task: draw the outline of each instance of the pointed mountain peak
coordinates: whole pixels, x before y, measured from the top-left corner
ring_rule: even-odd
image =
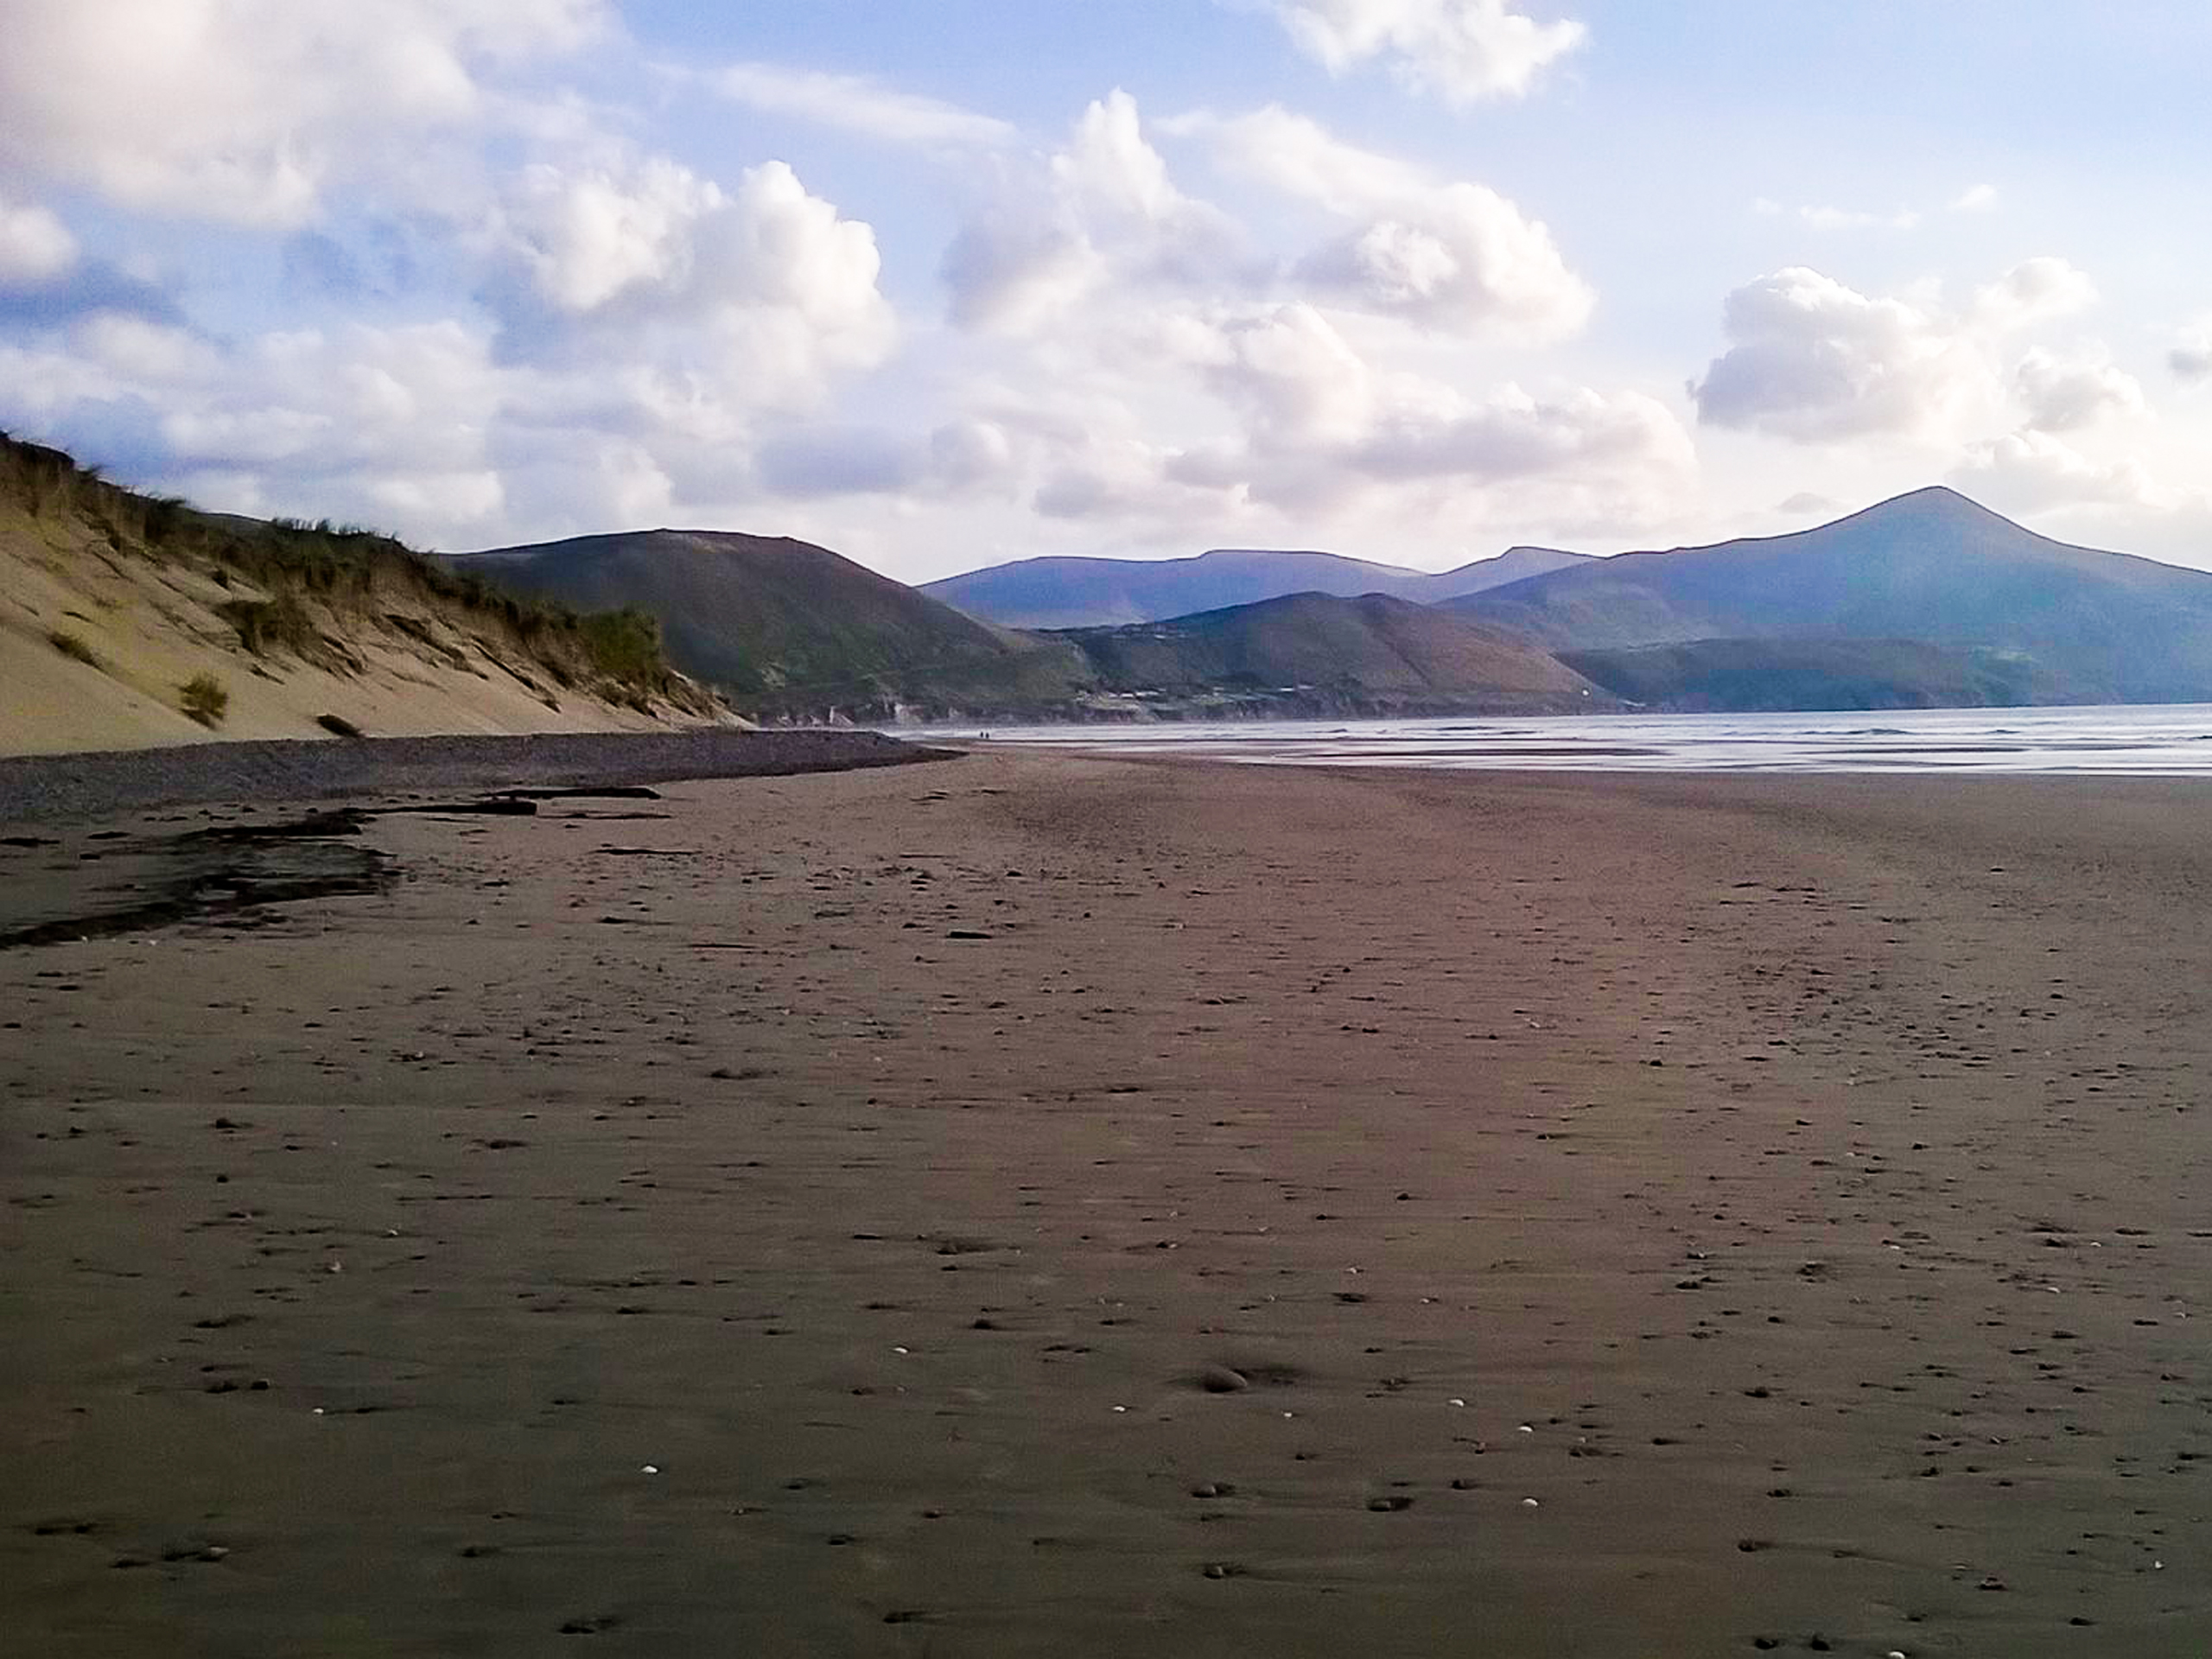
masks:
[[[1836,523],[1865,524],[1895,520],[1929,524],[1974,524],[2021,529],[2012,521],[1948,486],[1936,485],[1912,491],[1878,503]]]

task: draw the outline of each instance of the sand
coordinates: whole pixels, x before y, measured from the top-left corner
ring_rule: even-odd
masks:
[[[391,879],[374,889],[0,957],[0,1630],[35,1654],[723,1654],[2198,1655],[2212,1643],[2207,1072],[2212,787],[2175,782],[1608,778],[1303,772],[990,753],[899,770],[663,786],[661,800],[551,800],[531,818],[409,814],[371,819],[357,841]],[[10,881],[92,846],[77,830],[5,867]]]
[[[73,518],[35,518],[18,503],[0,497],[0,757],[200,745],[216,738],[235,740],[322,739],[320,717],[332,714],[378,737],[441,734],[656,733],[709,723],[667,704],[650,714],[548,683],[545,667],[517,653],[501,654],[455,626],[453,613],[390,590],[378,595],[384,622],[326,617],[352,665],[319,664],[285,652],[261,658],[245,651],[224,607],[263,594],[239,581],[220,587],[204,569],[119,550]],[[181,684],[206,673],[228,692],[227,711],[213,730],[187,717],[180,708]],[[77,656],[56,649],[54,634],[73,640]],[[715,723],[744,724],[731,715]]]

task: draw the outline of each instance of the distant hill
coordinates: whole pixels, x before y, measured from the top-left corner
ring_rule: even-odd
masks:
[[[750,712],[774,716],[881,718],[906,709],[923,714],[968,708],[1027,707],[1065,699],[1084,676],[1081,660],[1067,645],[991,626],[821,547],[798,541],[720,531],[657,530],[589,537],[459,556],[454,563],[513,588],[581,606],[633,605],[658,619],[673,661]]]
[[[1351,597],[1376,592],[1424,603],[1464,594],[1583,562],[1587,556],[1520,546],[1503,555],[1436,575],[1313,550],[1217,550],[1189,558],[1160,561],[1047,556],[993,567],[925,584],[920,591],[980,619],[1014,627],[1053,629],[1116,625],[1170,618],[1308,592]]]
[[[1612,705],[1611,698],[1541,650],[1493,628],[1464,622],[1423,606],[1380,594],[1349,599],[1319,594],[1300,594],[1156,622],[1061,632],[1058,636],[1078,648],[1095,673],[1100,692],[1146,698],[1179,715],[1281,716],[1471,712],[1581,712]]]
[[[1681,644],[1559,652],[1559,659],[1626,702],[1672,712],[2005,707],[2082,701],[2079,689],[2021,658],[1987,648],[1946,646],[1907,640],[1708,639]]]
[[[1865,642],[1910,640],[1969,651],[1984,671],[2003,658],[2003,675],[2031,701],[2154,702],[2212,700],[2212,575],[2060,543],[2034,534],[1948,489],[1931,488],[1897,498],[1832,524],[1790,535],[1669,551],[1626,554],[1443,602],[1440,609],[1519,632],[1556,651],[1580,653],[1697,641],[1852,641]],[[1678,664],[1684,671],[1712,671],[1725,657],[1708,653],[1701,664]],[[1804,657],[1795,671],[1818,675],[1818,661]]]
[[[1305,594],[1122,627],[1035,632],[988,624],[809,543],[732,533],[661,531],[594,537],[460,556],[457,566],[505,585],[575,605],[628,604],[658,618],[672,660],[752,714],[769,718],[1114,720],[1220,715],[1344,714],[1467,709],[1588,709],[1602,694],[1538,648],[1402,600]]]
[[[651,620],[632,611],[582,615],[564,606],[517,598],[373,531],[211,513],[108,483],[60,451],[0,436],[0,753],[121,749],[225,739],[649,729],[729,720],[729,713],[698,686],[671,671]]]

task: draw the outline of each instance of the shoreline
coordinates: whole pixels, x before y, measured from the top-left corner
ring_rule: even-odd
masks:
[[[227,741],[162,747],[0,757],[0,823],[91,820],[178,805],[258,805],[384,795],[654,783],[798,773],[942,760],[957,753],[864,732],[700,729],[678,732],[556,734]]]
[[[1746,1651],[2187,1655],[2203,1646],[2212,1362],[2200,1085],[2212,1063],[2212,852],[2200,835],[2212,783],[2157,779],[1382,772],[991,751],[953,766],[668,784],[656,800],[546,800],[534,817],[400,815],[361,826],[394,884],[150,934],[0,953],[0,1337],[17,1363],[0,1377],[0,1577],[10,1628],[46,1652],[534,1653],[588,1631],[597,1652],[1681,1654]]]

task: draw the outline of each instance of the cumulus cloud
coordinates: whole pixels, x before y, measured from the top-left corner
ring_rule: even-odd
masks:
[[[1675,417],[1638,392],[1499,381],[1474,346],[1554,340],[1581,324],[1592,299],[1542,226],[1494,191],[1346,143],[1281,110],[1149,130],[1125,92],[1100,98],[1046,154],[1026,149],[1001,122],[867,81],[747,64],[700,78],[734,101],[903,145],[959,152],[976,207],[944,261],[953,317],[967,338],[900,327],[873,228],[758,151],[726,169],[649,151],[623,120],[558,92],[527,117],[518,99],[528,54],[570,50],[613,20],[600,0],[390,0],[376,20],[263,0],[22,0],[31,55],[51,70],[90,50],[85,17],[130,38],[90,86],[118,111],[109,132],[20,98],[22,54],[0,61],[0,98],[30,110],[0,147],[0,423],[74,443],[142,480],[237,511],[352,517],[451,547],[658,521],[776,525],[821,538],[956,503],[1002,518],[1009,537],[1057,517],[1073,536],[1139,537],[1154,549],[1236,528],[1260,537],[1328,523],[1378,536],[1527,511],[1544,523],[1644,521],[1678,505],[1696,464]],[[34,194],[224,222],[221,243],[284,273],[263,296],[278,321],[196,327],[194,292],[171,276],[127,276],[103,257],[98,206],[75,221],[86,246]],[[1209,158],[1261,185],[1230,215],[1179,171]],[[1366,56],[1402,54],[1395,35]]]
[[[948,103],[893,88],[871,77],[810,71],[779,64],[741,61],[709,76],[708,84],[724,96],[756,111],[790,116],[893,143],[932,148],[991,148],[1011,143],[1017,135],[1012,124]]]
[[[1165,159],[1145,136],[1135,99],[1118,90],[1090,105],[1076,124],[1067,143],[1040,170],[1008,177],[992,202],[962,227],[941,264],[954,320],[962,326],[1017,334],[1036,332],[1109,287],[1188,288],[1224,279],[1238,257],[1240,237],[1226,213],[1185,194],[1173,182]]]
[[[1998,393],[1993,349],[2005,334],[2079,308],[2094,298],[2089,279],[2061,259],[2028,260],[1974,294],[1962,310],[1948,310],[1933,296],[1869,296],[1814,270],[1794,266],[1732,292],[1725,303],[1723,324],[1728,348],[1691,389],[1702,423],[1764,432],[1809,443],[1873,435],[1934,437],[1955,429],[1962,416],[1987,406]]]
[[[2094,303],[2098,294],[2088,276],[2061,258],[2040,256],[2016,265],[1996,282],[1974,291],[1968,315],[1972,323],[1987,331],[2005,332],[2077,313]]]
[[[67,272],[77,261],[79,251],[76,239],[60,219],[48,209],[36,203],[17,203],[0,195],[0,292],[41,287]]]
[[[295,226],[315,217],[334,178],[373,166],[400,183],[421,163],[399,147],[408,137],[481,119],[487,102],[478,73],[534,54],[572,51],[610,24],[605,0],[385,0],[374,6],[311,6],[288,0],[15,0],[9,9],[7,51],[0,55],[0,165],[18,175],[89,188],[132,209],[252,225]]]
[[[690,281],[698,221],[721,209],[726,201],[718,188],[671,161],[648,160],[622,178],[603,168],[573,175],[545,162],[525,168],[508,205],[508,230],[541,297],[558,311],[577,315],[599,308],[629,289],[661,288]]]
[[[2168,366],[2174,375],[2185,382],[2199,383],[2212,379],[2212,323],[2183,331],[2168,353]]]
[[[896,343],[895,317],[880,291],[874,233],[808,191],[786,165],[766,162],[721,186],[660,157],[637,157],[600,164],[537,163],[518,172],[474,250],[485,311],[407,325],[291,327],[217,339],[170,313],[52,308],[41,327],[0,352],[0,423],[89,443],[92,459],[128,459],[136,475],[239,511],[327,513],[386,524],[453,545],[499,538],[482,532],[512,512],[550,530],[605,527],[609,512],[667,514],[673,501],[733,500],[757,485],[756,450],[778,421],[821,408],[841,377],[880,365]],[[949,488],[988,468],[990,437],[950,423],[926,448],[917,487]],[[84,264],[55,290],[77,289]]]
[[[1381,57],[1402,83],[1418,91],[1438,93],[1454,105],[1527,94],[1544,70],[1581,44],[1586,35],[1583,25],[1572,20],[1545,23],[1510,8],[1506,0],[1277,0],[1276,13],[1300,49],[1337,75]]]
[[[2182,499],[2159,484],[2140,461],[2130,456],[2107,461],[2093,459],[2048,431],[2024,429],[1974,447],[1950,478],[1958,486],[2003,511],[2014,513],[2092,505],[2171,510]]]
[[[64,327],[81,318],[111,313],[141,316],[155,321],[183,327],[185,316],[175,300],[159,286],[124,272],[105,260],[82,257],[50,279],[12,289],[0,283],[0,328],[35,333]]]
[[[872,493],[925,499],[962,495],[1012,483],[1016,457],[1008,433],[996,423],[965,416],[922,434],[886,429],[843,426],[799,429],[777,434],[762,444],[757,461],[760,483],[776,495],[800,499]]]
[[[526,276],[528,304],[511,309],[514,354],[574,363],[600,353],[632,369],[660,361],[679,378],[753,403],[800,399],[823,391],[830,373],[880,363],[896,341],[895,317],[878,287],[880,261],[872,229],[809,192],[787,164],[773,161],[746,170],[729,191],[666,158],[645,157],[619,166],[570,169],[543,162],[524,168],[504,205],[503,249]]]
[[[1311,304],[1294,302],[1218,318],[1185,342],[1204,384],[1241,417],[1241,436],[1201,442],[1163,459],[1166,479],[1290,513],[1340,513],[1406,486],[1460,507],[1497,493],[1548,490],[1553,498],[1605,496],[1641,515],[1678,493],[1695,468],[1689,438],[1664,405],[1634,391],[1609,396],[1576,387],[1540,397],[1510,383],[1478,397],[1434,376],[1378,371]]]
[[[1887,213],[1813,205],[1802,205],[1792,208],[1764,197],[1754,201],[1754,211],[1765,217],[1787,218],[1818,232],[1838,232],[1868,229],[1910,230],[1921,224],[1923,215],[1916,210],[1902,207]]]
[[[2094,425],[2107,418],[2141,415],[2147,405],[2139,383],[2101,355],[2068,359],[2038,346],[2027,352],[2014,372],[2015,391],[2027,412],[2026,426],[2049,433],[2069,432]]]
[[[88,458],[141,470],[146,481],[194,489],[211,506],[336,516],[445,533],[485,519],[505,505],[499,480],[486,459],[486,434],[499,417],[507,388],[483,335],[456,322],[277,332],[226,344],[140,317],[106,312],[79,320],[63,340],[0,348],[0,424],[19,423],[85,447]]]
[[[1692,390],[1701,423],[1727,428],[1762,429],[1808,442],[1885,432],[1916,432],[1944,420],[1970,388],[1976,368],[1944,320],[1923,306],[1896,299],[1868,297],[1811,269],[1793,266],[1732,292],[1724,304],[1724,331],[1730,347]]]
[[[1811,515],[1838,516],[1843,510],[1843,505],[1834,498],[1815,492],[1796,492],[1779,503],[1771,510],[1777,513],[1798,517]]]
[[[484,338],[455,321],[388,328],[353,325],[333,331],[302,330],[264,335],[230,354],[213,372],[196,372],[167,399],[162,433],[175,466],[213,477],[251,480],[254,494],[287,503],[325,502],[315,512],[453,529],[486,518],[504,503],[503,491],[486,454],[486,434],[499,415],[505,389]]]
[[[1620,513],[1643,522],[1678,503],[1696,464],[1681,423],[1656,399],[1580,388],[1469,390],[1440,374],[1391,372],[1465,342],[1524,344],[1560,338],[1581,325],[1593,301],[1543,228],[1493,191],[1341,142],[1314,122],[1274,107],[1233,118],[1200,111],[1160,124],[1165,136],[1202,144],[1220,173],[1258,185],[1274,199],[1240,202],[1297,251],[1259,257],[1253,232],[1182,186],[1126,94],[1117,92],[1088,108],[1060,150],[1027,173],[1014,166],[996,199],[963,229],[944,264],[955,322],[999,336],[995,385],[971,408],[1005,435],[965,487],[1019,491],[1046,518],[1174,536],[1252,534],[1331,519],[1371,525],[1410,511],[1420,523],[1534,504],[1554,524]],[[781,491],[874,494],[942,490],[944,471],[918,442],[857,442],[846,459],[828,461],[810,442],[775,451],[763,475]]]
[[[1274,106],[1230,119],[1197,117],[1179,124],[1182,130],[1211,136],[1224,166],[1292,198],[1317,206],[1347,226],[1299,264],[1295,273],[1330,302],[1440,329],[1539,341],[1570,335],[1586,321],[1595,299],[1589,287],[1568,268],[1546,226],[1525,216],[1512,202],[1478,183],[1441,180],[1403,162],[1345,144],[1310,119]]]
[[[1787,219],[1816,232],[1834,232],[1866,230],[1910,231],[1921,226],[1928,216],[1918,208],[1904,205],[1886,212],[1819,205],[1789,206],[1763,196],[1753,202],[1753,211],[1765,217]],[[1999,198],[1995,188],[1979,183],[1944,204],[1945,211],[1954,213],[1980,213],[1993,209]]]

